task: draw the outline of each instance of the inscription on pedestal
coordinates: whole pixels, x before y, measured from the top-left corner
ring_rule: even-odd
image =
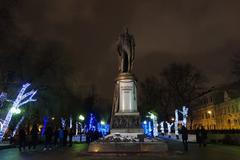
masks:
[[[113,119],[112,124],[112,128],[118,128],[116,129],[123,128],[140,128],[140,116],[135,116],[121,115],[117,115],[119,116],[114,116]]]
[[[123,80],[119,82],[120,90],[120,99],[119,108],[119,112],[136,112],[137,110],[136,93],[136,87],[134,81],[130,80]]]

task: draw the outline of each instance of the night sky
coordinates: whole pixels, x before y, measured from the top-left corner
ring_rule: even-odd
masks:
[[[17,6],[15,22],[17,26],[22,33],[44,45],[51,41],[55,41],[61,43],[67,60],[61,62],[65,65],[71,65],[70,75],[66,77],[63,74],[63,79],[72,91],[77,93],[78,87],[90,85],[95,85],[98,93],[104,97],[111,99],[113,94],[114,80],[117,75],[117,56],[115,44],[117,38],[123,27],[127,26],[132,34],[134,34],[136,43],[136,58],[134,68],[134,72],[140,81],[149,76],[154,75],[158,75],[163,68],[170,63],[175,62],[189,62],[201,69],[208,78],[211,85],[228,82],[231,77],[231,54],[239,51],[240,37],[240,2],[228,0],[182,0],[146,0],[123,0],[119,1],[111,0],[88,0],[84,1],[78,0],[22,0]]]

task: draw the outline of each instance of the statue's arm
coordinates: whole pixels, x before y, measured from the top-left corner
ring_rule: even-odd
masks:
[[[132,43],[131,41],[132,45],[132,62],[135,58],[135,41],[133,37],[132,38]]]

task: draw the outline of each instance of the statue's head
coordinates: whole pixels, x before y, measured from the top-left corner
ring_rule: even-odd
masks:
[[[125,34],[128,34],[128,29],[125,25],[123,28],[123,32],[121,33]]]

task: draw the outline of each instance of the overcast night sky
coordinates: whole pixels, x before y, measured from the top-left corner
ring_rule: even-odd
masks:
[[[114,79],[117,74],[117,56],[115,44],[117,38],[123,27],[127,26],[132,34],[134,34],[136,43],[136,56],[134,72],[139,80],[143,80],[146,76],[157,75],[168,64],[174,62],[190,62],[204,72],[207,76],[211,84],[217,84],[226,82],[230,78],[231,68],[231,53],[240,51],[240,34],[239,30],[240,26],[240,5],[239,1],[207,0],[154,0],[143,1],[139,0],[132,1],[126,0],[117,1],[113,0],[88,0],[84,1],[80,0],[23,0],[17,6],[15,22],[17,26],[23,33],[42,44],[52,41],[56,41],[61,43],[65,51],[64,55],[69,62],[61,62],[73,66],[70,77],[64,77],[65,81],[73,91],[80,86],[94,84],[100,94],[108,98],[112,98],[114,83]]]

